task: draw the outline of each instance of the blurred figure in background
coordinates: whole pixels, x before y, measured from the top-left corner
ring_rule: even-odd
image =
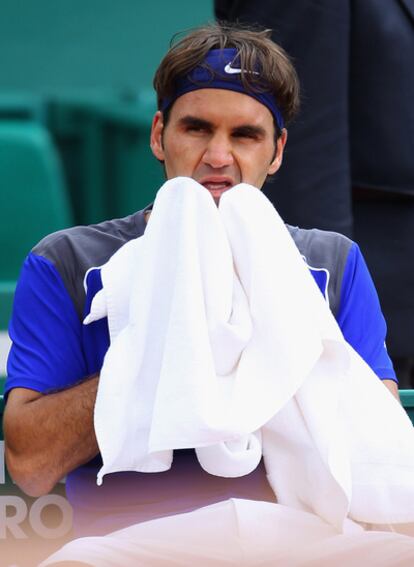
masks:
[[[360,243],[375,280],[388,326],[388,349],[393,358],[402,388],[414,387],[413,363],[414,359],[414,153],[414,116],[412,110],[414,94],[414,0],[296,0],[250,1],[244,0],[215,0],[215,11],[217,19],[259,24],[273,29],[272,38],[284,47],[293,58],[301,83],[303,95],[301,116],[289,129],[289,146],[285,154],[285,166],[265,188],[265,192],[287,222],[307,228],[318,227],[352,236]]]

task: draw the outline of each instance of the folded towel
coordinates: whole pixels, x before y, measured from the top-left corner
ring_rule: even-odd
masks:
[[[263,453],[270,482],[281,503],[314,512],[340,529],[346,516],[373,523],[414,521],[414,435],[410,420],[368,367],[344,340],[341,332],[280,217],[265,196],[254,187],[242,184],[224,193],[217,208],[207,190],[189,178],[178,178],[168,181],[158,192],[145,234],[122,247],[102,269],[103,290],[95,296],[87,323],[107,315],[111,341],[101,373],[95,409],[95,429],[103,460],[97,483],[109,472],[132,470],[149,473],[170,468],[174,449],[194,447],[201,465],[212,474],[237,477],[255,469]]]

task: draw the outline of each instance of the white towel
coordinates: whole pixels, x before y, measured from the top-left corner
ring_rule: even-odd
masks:
[[[75,540],[67,544],[39,566],[55,565],[62,561],[76,561],[96,567],[134,567],[138,566],[167,567],[175,566],[190,567],[197,565],[204,567],[275,567],[348,567],[354,565],[368,567],[412,567],[414,563],[414,538],[398,534],[378,531],[366,532],[354,522],[347,520],[342,534],[338,534],[336,530],[317,516],[274,503],[236,499],[232,499],[198,509],[193,512],[175,515],[137,524],[101,537],[88,537]]]
[[[414,521],[414,431],[406,414],[357,354],[347,344],[287,230],[271,203],[256,188],[243,184],[224,193],[217,208],[208,192],[191,179],[177,178],[166,183],[158,193],[145,234],[122,247],[102,269],[103,290],[95,297],[87,322],[108,315],[111,343],[102,368],[95,410],[95,429],[104,464],[97,479],[110,472],[129,470],[153,472],[170,468],[174,449],[194,447],[201,465],[212,474],[237,477],[255,469],[263,453],[269,480],[281,503],[314,512],[340,529],[347,514],[357,520],[379,523]]]

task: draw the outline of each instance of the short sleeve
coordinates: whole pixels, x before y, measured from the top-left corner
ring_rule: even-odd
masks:
[[[16,387],[28,388],[41,392],[65,388],[84,378],[87,373],[82,347],[82,326],[70,297],[56,268],[49,260],[30,253],[25,262],[16,289],[9,331],[12,344],[7,364],[7,377],[5,387],[5,393]]]
[[[359,247],[354,243],[349,252],[342,283],[339,311],[337,317],[337,321],[347,342],[353,347],[381,379],[391,379],[397,382],[392,363],[385,346],[386,326],[375,287]]]

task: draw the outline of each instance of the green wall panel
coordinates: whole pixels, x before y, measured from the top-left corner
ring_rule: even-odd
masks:
[[[126,0],[43,0],[30,1],[13,0],[0,0],[0,58],[1,64],[0,89],[31,90],[45,92],[66,89],[106,89],[127,92],[138,87],[150,85],[155,68],[168,47],[171,36],[178,31],[213,20],[212,0],[178,0],[174,1]]]

